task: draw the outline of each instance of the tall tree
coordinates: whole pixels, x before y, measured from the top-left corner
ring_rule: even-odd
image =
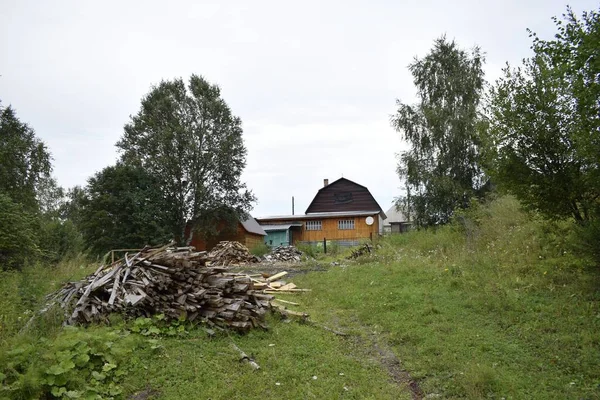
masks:
[[[143,98],[140,110],[125,127],[124,135],[117,145],[122,150],[122,160],[127,164],[138,165],[158,180],[167,202],[169,226],[174,238],[181,244],[190,242],[194,232],[208,234],[214,227],[199,224],[204,215],[214,214],[215,210],[226,208],[241,217],[249,211],[254,197],[241,180],[241,175],[246,163],[246,149],[243,142],[241,120],[233,114],[221,96],[219,87],[206,81],[203,77],[192,75],[187,85],[182,79],[163,81],[155,87]],[[194,229],[185,230],[189,223]]]
[[[84,196],[79,189],[72,191],[72,197],[67,211],[82,232],[85,245],[91,252],[98,255],[117,248],[140,248],[148,244],[152,245],[163,243],[169,239],[170,233],[165,227],[165,204],[158,181],[141,168],[119,164],[106,168],[89,179]]]
[[[29,212],[24,209],[23,205],[14,201],[6,194],[0,192],[0,270],[16,268],[21,268],[27,260],[38,258],[41,254],[37,241],[36,229],[39,225],[35,214]]]
[[[496,161],[492,171],[497,182],[510,190],[527,206],[539,210],[550,217],[559,218],[571,216],[582,224],[600,216],[600,18],[597,12],[584,13],[581,20],[568,8],[563,20],[554,19],[558,31],[553,40],[542,40],[532,32],[534,57],[524,60],[522,67],[517,68],[505,67],[503,76],[496,83],[491,92],[490,103],[491,132],[497,149]]]
[[[5,108],[0,107],[0,192],[4,193],[9,196],[15,201],[25,206],[27,210],[37,210],[38,204],[36,200],[36,189],[43,179],[49,179],[51,170],[51,159],[44,143],[35,136],[35,132],[27,124],[20,121],[16,115],[14,109],[9,106]]]
[[[397,100],[398,111],[392,118],[392,125],[410,145],[410,150],[401,153],[397,171],[401,179],[405,180],[407,195],[398,199],[397,205],[410,215],[417,226],[432,225],[448,222],[455,208],[468,205],[469,200],[484,183],[484,176],[481,165],[481,141],[479,131],[483,126],[479,108],[484,82],[483,64],[484,58],[479,49],[475,47],[470,53],[460,49],[456,43],[443,37],[437,39],[431,52],[422,59],[417,59],[409,66],[420,102],[414,105],[405,104]]]

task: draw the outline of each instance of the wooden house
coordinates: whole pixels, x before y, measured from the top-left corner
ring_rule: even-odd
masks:
[[[345,178],[341,178],[329,184],[328,180],[324,180],[324,187],[319,190],[308,207],[304,215],[293,215],[256,218],[267,234],[265,241],[270,246],[293,244],[300,242],[316,243],[324,240],[337,242],[341,245],[357,245],[360,240],[372,238],[379,234],[380,220],[386,217],[382,209],[366,187],[351,181]]]
[[[216,236],[208,240],[204,239],[199,235],[194,235],[190,244],[190,245],[195,247],[197,251],[204,251],[212,249],[215,246],[221,241],[237,241],[243,244],[250,249],[265,242],[266,233],[254,218],[250,217],[243,221],[239,221],[235,229],[225,229],[224,224],[221,224],[220,229],[221,232]]]

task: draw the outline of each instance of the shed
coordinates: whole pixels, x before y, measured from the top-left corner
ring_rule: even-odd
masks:
[[[237,228],[233,231],[222,228],[220,233],[217,236],[207,240],[199,236],[194,235],[190,244],[195,247],[197,251],[204,251],[212,249],[217,244],[221,241],[238,241],[250,249],[263,243],[264,239],[267,234],[253,217],[248,218],[238,222]]]
[[[403,233],[409,230],[413,226],[409,218],[401,211],[397,209],[394,204],[386,213],[386,217],[383,221],[383,233]]]

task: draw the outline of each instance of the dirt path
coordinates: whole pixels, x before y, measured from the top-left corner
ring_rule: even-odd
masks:
[[[372,334],[368,326],[362,325],[359,321],[355,321],[355,326],[359,326],[360,330],[365,333],[365,336],[353,335],[343,336],[343,340],[348,340],[353,342],[361,348],[373,359],[377,360],[388,373],[392,381],[401,388],[409,391],[413,400],[423,400],[425,396],[417,381],[413,379],[408,371],[403,366],[391,347],[381,335]],[[252,264],[233,268],[232,271],[251,274],[256,273],[265,273],[271,275],[284,271],[288,272],[288,278],[301,274],[312,272],[320,272],[327,271],[331,266],[320,264],[284,263],[261,263],[259,264]],[[335,330],[339,330],[334,326],[330,326]],[[335,325],[335,321],[330,321]]]
[[[400,361],[388,345],[379,340],[372,345],[373,350],[376,352],[381,363],[385,368],[394,382],[402,387],[409,389],[413,400],[420,400],[424,398],[424,394],[419,385],[410,375],[410,373],[403,368]]]

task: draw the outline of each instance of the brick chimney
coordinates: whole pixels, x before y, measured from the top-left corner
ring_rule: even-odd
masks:
[[[329,184],[329,180],[328,179],[324,179],[323,181],[324,187],[328,185]]]

